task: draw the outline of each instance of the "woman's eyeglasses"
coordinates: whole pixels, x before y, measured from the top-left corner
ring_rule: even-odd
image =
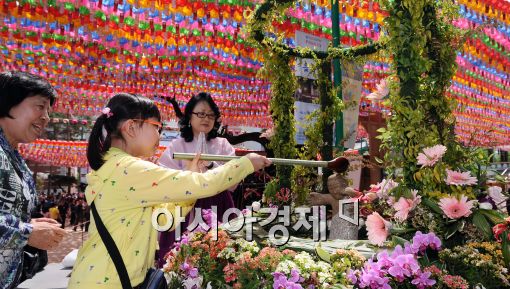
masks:
[[[203,119],[207,117],[208,119],[215,120],[217,117],[215,113],[209,114],[208,114],[204,112],[192,112],[192,114],[194,114],[199,118]]]
[[[142,122],[151,124],[156,126],[158,129],[159,134],[161,134],[162,133],[163,125],[161,122],[159,122],[148,119],[142,120],[144,119],[132,119],[135,121],[140,121]]]

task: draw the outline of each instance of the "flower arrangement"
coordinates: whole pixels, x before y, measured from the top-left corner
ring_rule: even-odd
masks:
[[[425,268],[424,270],[431,273],[431,278],[435,279],[437,282],[434,287],[438,289],[469,289],[469,283],[465,279],[460,276],[452,275],[448,274],[445,269],[441,270],[437,266],[433,265]]]
[[[469,171],[461,171],[450,169],[442,160],[448,149],[440,144],[424,149],[417,157],[416,164],[422,166],[415,174],[417,179],[430,184],[421,192],[415,189],[410,189],[395,180],[387,179],[378,184],[374,185],[360,197],[361,207],[361,215],[366,218],[366,225],[368,238],[372,244],[380,246],[392,235],[406,237],[418,230],[436,232],[445,242],[446,246],[462,244],[471,241],[487,241],[493,238],[490,228],[503,220],[503,215],[496,211],[488,191],[475,193],[473,186],[478,185],[477,178],[472,176]]]
[[[362,269],[349,275],[354,284],[360,288],[401,288],[403,282],[414,284],[416,288],[466,288],[478,284],[488,288],[509,288],[510,284],[507,271],[510,263],[510,217],[505,219],[503,214],[497,210],[496,201],[492,196],[496,196],[494,187],[483,191],[478,178],[473,176],[469,170],[464,170],[448,165],[444,160],[448,150],[446,146],[435,145],[423,149],[418,155],[416,162],[418,169],[414,176],[417,182],[424,184],[421,191],[412,188],[399,178],[383,180],[381,183],[374,185],[359,198],[361,205],[361,215],[366,219],[365,223],[369,242],[377,246],[393,246],[410,238],[417,230],[412,243],[403,249],[398,245],[391,254],[385,251],[378,254],[376,260],[369,260]],[[423,238],[419,231],[434,232],[442,241],[443,250],[431,258],[439,268],[422,262],[419,253],[412,258],[404,255],[409,254],[406,248],[416,247],[414,238]],[[398,270],[394,266],[400,266]]]
[[[355,250],[350,250],[340,249],[330,256],[330,259],[332,268],[335,273],[336,284],[341,284],[345,285],[350,284],[350,282],[347,277],[348,270],[352,270],[361,269],[366,261],[365,257],[364,257]]]
[[[361,270],[351,270],[348,275],[349,280],[354,284],[356,288],[369,288],[373,289],[378,288],[388,289],[393,288],[409,288],[408,285],[413,284],[412,288],[431,288],[437,281],[431,278],[432,273],[424,270],[419,261],[420,257],[425,255],[428,249],[438,251],[441,247],[441,241],[433,233],[425,234],[417,232],[413,239],[412,243],[406,243],[403,249],[401,245],[397,245],[391,253],[387,250],[378,253],[375,259],[369,259]]]
[[[277,289],[293,288],[298,289],[337,288],[352,285],[356,288],[420,288],[439,288],[464,289],[474,284],[482,284],[486,288],[506,288],[510,286],[510,277],[503,263],[501,245],[496,242],[470,243],[465,246],[444,249],[441,240],[433,233],[416,232],[410,242],[403,242],[391,250],[382,250],[368,261],[356,251],[341,249],[328,256],[327,262],[307,252],[300,252],[260,245],[254,241],[250,242],[243,239],[231,239],[225,230],[219,229],[217,241],[214,237],[214,232],[193,232],[188,235],[168,254],[167,263],[164,268],[170,279],[169,288],[200,289],[198,288]]]
[[[254,241],[250,242],[243,239],[232,239],[223,229],[218,229],[216,239],[214,231],[208,232],[195,231],[185,236],[181,240],[167,256],[167,262],[163,269],[167,273],[170,280],[169,288],[183,288],[187,289],[210,288],[247,288],[251,289],[266,288],[280,289],[285,288],[331,288],[335,284],[348,284],[346,272],[351,268],[358,269],[364,264],[365,258],[355,251],[349,250],[340,250],[330,256],[330,262],[321,261],[318,257],[307,252],[298,252],[286,249],[279,249],[267,246],[261,246]]]
[[[463,246],[457,246],[451,249],[445,249],[439,253],[439,257],[442,262],[450,272],[455,272],[462,275],[470,284],[482,284],[486,289],[495,288],[510,288],[510,277],[503,261],[501,246],[495,242],[486,242],[478,243],[474,242]]]

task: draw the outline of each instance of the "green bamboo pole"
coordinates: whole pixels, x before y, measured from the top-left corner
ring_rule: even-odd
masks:
[[[332,31],[333,47],[339,47],[340,45],[339,15],[339,0],[332,0]],[[339,59],[333,59],[333,65],[334,75],[333,83],[335,88],[338,88],[338,92],[337,96],[342,99],[342,84],[341,65]],[[342,141],[344,136],[343,123],[343,113],[341,112],[338,116],[335,127],[336,143],[334,145],[342,151],[344,147]]]

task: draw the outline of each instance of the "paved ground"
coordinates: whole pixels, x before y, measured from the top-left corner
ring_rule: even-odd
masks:
[[[77,231],[73,231],[73,228],[70,226],[68,226],[64,229],[67,231],[67,235],[62,242],[60,246],[56,249],[48,251],[48,263],[60,263],[65,256],[74,249],[78,249],[87,238],[88,235],[87,232],[81,232],[81,228],[77,228]]]

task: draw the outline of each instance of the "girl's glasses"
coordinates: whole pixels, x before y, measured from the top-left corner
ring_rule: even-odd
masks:
[[[199,118],[203,119],[207,117],[207,118],[213,120],[217,118],[215,117],[217,117],[215,113],[209,114],[208,114],[204,112],[192,112],[192,114],[194,114]]]
[[[156,126],[158,129],[159,134],[161,134],[162,133],[163,125],[161,122],[159,122],[148,119],[142,120],[144,119],[132,119],[135,121],[140,121],[142,122],[151,124]]]

